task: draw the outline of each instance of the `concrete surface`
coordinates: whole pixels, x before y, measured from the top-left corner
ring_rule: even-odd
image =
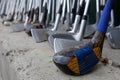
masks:
[[[1,47],[0,51],[3,57],[4,55],[6,59],[9,64],[10,70],[12,69],[13,72],[6,70],[10,73],[6,76],[11,76],[12,73],[16,79],[13,80],[120,80],[120,68],[113,67],[109,65],[105,65],[101,63],[98,64],[93,71],[85,75],[79,76],[73,76],[67,75],[63,73],[54,65],[52,61],[52,57],[54,54],[53,50],[50,46],[48,42],[36,43],[35,42],[32,37],[30,37],[24,32],[20,32],[16,33],[12,32],[11,27],[6,27],[1,24],[0,25],[0,43]],[[103,52],[103,57],[106,57],[110,59],[119,63],[120,59],[120,50],[111,49],[108,44],[107,40],[105,40],[105,42]],[[16,78],[17,76],[17,79]]]

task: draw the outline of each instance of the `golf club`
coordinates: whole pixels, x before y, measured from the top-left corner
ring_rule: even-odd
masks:
[[[60,37],[69,39],[69,37],[66,35],[70,35],[70,36],[76,33],[77,33],[77,27],[82,16],[82,14],[84,11],[84,0],[81,0],[79,4],[78,9],[75,20],[73,28],[71,31],[68,32],[70,33],[66,32],[67,33],[63,32],[65,33],[59,32],[55,33],[49,36],[48,39],[49,42],[52,47],[54,47],[54,39],[57,38],[62,38]],[[74,38],[72,38],[72,39],[73,39]],[[71,39],[71,38],[70,38],[70,39]]]
[[[62,71],[67,74],[74,75],[82,75],[87,73],[93,69],[97,64],[99,61],[100,60],[101,62],[102,56],[102,51],[105,35],[105,34],[107,30],[109,20],[110,16],[111,8],[114,0],[107,0],[106,4],[105,6],[101,17],[97,28],[95,33],[93,37],[88,44],[85,45],[79,48],[67,49],[55,54],[53,57],[53,60],[56,66]],[[86,0],[88,1],[90,0]]]

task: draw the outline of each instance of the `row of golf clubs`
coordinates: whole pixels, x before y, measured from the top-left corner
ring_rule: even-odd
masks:
[[[99,4],[100,4],[98,0],[95,2],[97,3],[96,6],[97,11],[96,13],[96,17],[97,19],[95,24],[90,25],[86,25],[87,23],[88,8],[89,8],[90,1],[86,1],[84,5],[84,0],[80,0],[78,8],[78,11],[75,16],[75,20],[73,24],[73,27],[71,31],[67,31],[67,29],[63,29],[64,30],[58,31],[57,29],[58,25],[59,27],[58,22],[60,22],[60,18],[59,18],[61,14],[59,12],[57,15],[55,24],[53,28],[51,29],[52,28],[40,29],[31,29],[31,31],[32,35],[36,42],[42,42],[48,39],[49,42],[53,48],[54,48],[55,52],[56,53],[64,49],[74,46],[78,45],[82,45],[85,43],[82,40],[84,36],[84,32],[86,31],[86,35],[90,35],[94,33],[95,31],[96,26],[98,22],[100,15]],[[62,23],[62,26],[60,25],[61,28],[62,27],[64,26]],[[67,27],[71,27],[69,26],[67,24]],[[82,10],[83,8],[83,12]],[[80,25],[79,23],[80,21]],[[66,26],[64,27],[65,28]]]
[[[56,17],[56,21],[54,27],[52,29],[49,27],[45,29],[31,29],[31,31],[32,35],[36,42],[42,42],[47,40],[48,38],[49,42],[54,49],[56,53],[57,52],[58,52],[66,48],[77,45],[82,43],[82,44],[84,43],[80,41],[83,39],[83,36],[86,28],[88,30],[86,31],[88,35],[93,34],[95,31],[95,26],[97,23],[93,25],[89,25],[89,27],[85,28],[87,23],[87,21],[88,9],[90,2],[91,1],[87,2],[88,1],[84,2],[84,0],[80,0],[78,6],[78,11],[75,16],[76,16],[75,19],[74,23],[72,24],[74,25],[71,31],[67,31],[67,30],[70,26],[70,24],[68,25],[63,25],[61,20],[60,22],[60,15],[63,21],[63,18],[60,11],[61,8],[60,8],[59,9],[59,13],[57,13]],[[63,40],[61,41],[56,41],[56,38],[58,38],[58,40],[62,40],[61,39]],[[99,6],[99,0],[97,6],[98,8]],[[62,27],[62,30],[58,29],[59,27],[60,26],[61,29]],[[66,15],[69,15],[68,19],[70,16],[69,14]],[[69,19],[66,22],[68,23],[70,22],[67,22]],[[82,18],[83,15],[83,20]],[[67,0],[63,0],[65,1]],[[59,21],[59,25],[58,24]],[[62,4],[62,1],[61,2]],[[61,4],[60,6],[61,7]]]
[[[14,17],[15,22],[17,18],[21,15],[21,16],[25,16],[24,13],[29,11],[33,9],[35,9],[39,7],[39,18],[41,21],[41,15],[42,17],[41,13],[44,12],[45,6],[47,9],[47,14],[49,15],[48,18],[50,19],[51,16],[51,22],[54,22],[55,21],[56,13],[56,12],[60,12],[58,10],[60,6],[61,4],[62,7],[62,14],[61,12],[62,16],[61,14],[62,22],[64,22],[65,21],[66,13],[68,13],[68,18],[70,18],[70,19],[67,19],[67,20],[69,23],[70,24],[70,20],[73,22],[71,23],[74,23],[76,12],[78,9],[80,0],[58,0],[57,1],[55,0],[39,0],[41,1],[35,0],[12,0],[14,1],[8,0],[1,0],[0,9],[1,7],[1,15],[7,15],[7,17],[8,21],[11,17],[11,16],[15,16]],[[74,16],[74,20],[72,17],[72,20],[71,20],[71,16]],[[26,19],[25,19],[26,17],[23,17],[24,19],[22,20],[26,21]],[[50,22],[48,21],[46,24],[47,24]],[[60,1],[61,1],[61,3],[60,5]],[[72,7],[70,6],[71,4],[72,6]],[[73,26],[71,25],[69,25],[69,26]],[[102,0],[104,1],[106,0]],[[103,1],[102,3],[104,3]]]
[[[25,3],[27,0],[21,1],[23,0],[19,0],[19,3],[21,3],[21,7],[18,12],[21,13],[32,10],[34,8],[35,10],[38,6],[39,8],[39,24],[43,24],[41,25],[46,27],[43,29],[35,29],[35,25],[31,24],[27,24],[28,18],[29,16],[25,19],[26,27],[23,25],[18,26],[18,24],[13,27],[18,29],[17,31],[22,28],[22,30],[25,28],[26,28],[29,33],[30,31],[33,38],[34,38],[36,42],[42,42],[48,40],[53,48],[54,48],[55,52],[58,52],[64,49],[72,46],[84,44],[84,43],[82,40],[84,36],[87,37],[94,33],[95,31],[96,26],[99,20],[100,14],[99,6],[100,6],[99,0],[96,0],[96,23],[88,26],[86,18],[88,14],[88,9],[90,2],[88,4],[87,1],[81,0],[48,0],[40,0],[39,2],[36,0],[30,0],[26,3],[29,3],[29,5],[27,5],[27,9],[24,7],[26,6]],[[100,5],[104,5],[105,4],[105,0],[100,0],[103,2],[101,2],[102,4]],[[52,26],[52,28],[47,25],[51,22],[54,24],[49,26]],[[11,6],[10,9],[16,8],[15,7],[15,5],[13,6]],[[17,0],[14,0],[14,4],[18,4],[17,3]],[[13,10],[12,12],[9,12],[9,14],[13,14]],[[52,14],[52,18],[50,22],[50,17]],[[47,24],[45,21],[47,15]],[[70,31],[66,31],[72,28],[72,30]],[[8,1],[10,5],[10,3],[12,1]],[[6,2],[3,0],[4,4]],[[67,16],[66,20],[65,22],[65,18]],[[72,7],[69,6],[72,4]],[[82,16],[84,17],[82,20]],[[78,4],[77,5],[77,6],[74,5]],[[65,25],[66,22],[67,25]],[[73,28],[72,25],[72,23],[73,24]],[[74,20],[73,18],[74,15]],[[62,29],[57,29],[60,28]],[[85,31],[85,36],[84,34]],[[49,34],[49,39],[48,37]],[[14,9],[16,11],[18,8],[16,10]],[[76,12],[75,10],[76,8]],[[23,15],[25,14],[21,14]],[[60,19],[61,17],[61,21]],[[39,3],[41,4],[38,4]],[[64,23],[64,26],[63,24]]]
[[[63,6],[63,1],[60,0],[41,0],[37,1],[39,0],[11,0],[13,1],[9,0],[1,0],[1,2],[0,6],[1,10],[0,14],[3,15],[7,15],[9,18],[10,14],[11,16],[15,16],[15,21],[18,15],[19,16],[18,13],[20,13],[23,15],[24,15],[23,12],[24,13],[33,9],[37,9],[35,8],[39,7],[39,14],[41,14],[44,10],[42,9],[47,7],[48,11],[48,14],[52,13],[51,14],[52,18],[51,21],[54,22],[55,20],[55,15],[57,14],[54,14],[58,11],[58,7],[60,4],[59,5],[60,1],[61,1],[61,2]],[[64,1],[64,5],[62,14],[63,18],[65,16],[66,6],[66,0]],[[74,8],[76,3],[77,2],[80,0],[67,0],[71,2],[70,4],[71,6],[72,2],[74,2],[73,5]],[[16,13],[17,15],[15,15]]]
[[[49,41],[52,44],[52,47],[54,46],[54,40],[55,38],[62,38],[62,39],[67,39],[67,43],[68,43],[69,40],[73,40],[73,42],[72,42],[73,44],[71,44],[73,46],[77,44],[78,45],[78,44],[81,44],[81,42],[78,42],[82,40],[87,22],[87,20],[86,20],[87,18],[86,18],[85,19],[83,18],[83,20],[81,22],[80,28],[77,28],[79,24],[80,21],[80,18],[82,19],[81,17],[82,17],[82,15],[85,17],[87,17],[88,14],[88,7],[89,7],[90,2],[88,4],[87,3],[84,10],[84,6],[83,6],[85,1],[84,0],[78,0],[77,2],[76,0],[73,0],[73,9],[78,9],[77,13],[73,15],[76,15],[76,17],[75,17],[75,22],[74,23],[73,29],[70,31],[69,32],[66,32],[67,29],[65,29],[65,26],[64,29],[62,29],[62,32],[64,30],[65,33],[64,34],[63,33],[61,34],[59,33],[59,34],[57,34],[58,32],[53,32],[53,31],[56,31],[58,27],[58,23],[60,22],[60,17],[62,18],[62,20],[64,19],[65,16],[65,7],[67,2],[67,12],[68,12],[68,15],[69,15],[68,18],[70,17],[70,2],[71,0],[62,0],[60,1],[60,5],[58,6],[58,13],[56,14],[56,20],[55,21],[54,27],[52,29],[51,28],[49,29],[48,27],[47,29],[32,29],[30,28],[31,29],[31,33],[32,33],[33,38],[35,39],[36,42],[42,42],[44,41],[47,40],[48,35],[47,34],[49,33]],[[85,34],[90,35],[90,34],[93,34],[95,32],[95,27],[96,27],[98,21],[96,21],[96,23],[94,25],[88,25],[89,27],[87,27],[88,30],[86,31],[87,33]],[[99,11],[99,1],[96,1],[96,5],[98,5],[96,7],[97,10],[96,10],[97,11],[96,14],[97,14],[97,18],[99,18],[100,11]],[[46,4],[45,3],[47,2],[47,0],[45,0],[43,1],[43,6],[45,8]],[[30,6],[32,6],[32,0],[31,1],[29,5],[29,10],[30,10]],[[77,4],[78,6],[76,6],[77,8],[75,8],[75,1],[76,1],[76,3],[78,2],[78,4]],[[51,3],[51,1],[54,1],[54,0],[49,0],[49,3]],[[84,12],[84,14],[81,14],[82,13],[82,8]],[[50,12],[49,13],[50,9],[48,9],[49,11],[48,12],[49,15],[50,15]],[[65,46],[68,46],[68,44],[65,44]],[[77,29],[80,29],[80,30],[76,31]],[[68,28],[70,25],[67,25]],[[50,8],[50,4],[49,4],[49,8]],[[63,16],[61,12],[63,12]],[[62,8],[64,9],[61,11]],[[71,19],[68,19],[68,21]],[[52,34],[51,31],[53,32]],[[45,13],[43,13],[44,15]],[[54,33],[56,33],[55,35]],[[30,25],[27,25],[30,26]],[[18,26],[15,26],[18,27]],[[58,44],[59,42],[57,43]],[[56,51],[56,48],[55,51]],[[86,2],[88,2],[86,1]],[[50,33],[49,32],[50,31]],[[105,4],[105,3],[104,3]],[[54,10],[54,9],[53,10]],[[75,13],[75,12],[74,12]],[[98,20],[98,19],[97,20]],[[69,23],[69,22],[68,22]],[[61,25],[62,26],[62,25]],[[64,41],[63,41],[64,42]],[[71,42],[70,43],[71,43]],[[83,42],[82,42],[83,43]],[[69,45],[70,46],[70,45]]]
[[[79,40],[78,41],[75,41],[75,39],[74,39],[75,37],[74,36],[75,34],[72,35],[72,34],[66,34],[66,33],[63,33],[63,34],[57,34],[57,35],[61,35],[64,36],[63,39],[58,39],[58,38],[61,38],[60,36],[57,36],[55,37],[56,34],[53,36],[53,38],[56,38],[54,42],[55,46],[54,46],[57,53],[57,51],[59,51],[65,48],[68,48],[69,46],[73,46],[74,45],[75,46],[75,45],[81,45],[81,44],[84,44],[83,41],[81,41],[79,42]],[[84,14],[83,15],[85,18],[88,12],[89,2],[90,2],[90,0],[87,0],[85,5]],[[85,26],[86,23],[86,18],[82,19],[81,23],[80,28],[81,26]],[[78,19],[81,15],[77,14],[75,20],[78,21]],[[82,3],[82,0],[79,1]],[[31,29],[31,31],[35,29]],[[8,78],[5,76],[5,78]],[[8,79],[5,79],[5,80],[8,80]],[[71,36],[73,37],[71,38]],[[82,40],[81,38],[80,40]],[[56,46],[58,46],[58,48]],[[12,78],[11,80],[13,80]],[[81,29],[81,30],[84,31]],[[80,33],[83,34],[83,33]],[[42,35],[40,36],[41,37]],[[87,12],[85,13],[85,12]],[[74,25],[76,25],[74,24]],[[17,26],[17,27],[19,27]],[[34,33],[33,34],[34,35]],[[57,40],[59,40],[57,41]],[[5,71],[3,70],[5,72]],[[3,74],[3,75],[5,75]],[[4,1],[3,2],[4,2]],[[98,4],[98,3],[97,4]],[[21,8],[22,9],[22,8]],[[79,9],[79,8],[78,8]],[[11,14],[11,13],[10,13]],[[77,23],[76,23],[77,24]],[[83,27],[84,28],[84,27]],[[41,29],[40,30],[41,30]],[[45,31],[44,32],[45,32]],[[63,35],[64,34],[64,35]],[[51,35],[50,35],[51,36]],[[66,35],[67,35],[67,36]],[[77,36],[78,37],[78,36]],[[83,36],[82,36],[83,37]],[[57,37],[57,38],[56,37]],[[57,49],[56,48],[57,48]]]

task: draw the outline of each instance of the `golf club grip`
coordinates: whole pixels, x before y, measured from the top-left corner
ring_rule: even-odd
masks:
[[[110,14],[112,6],[114,0],[107,0],[106,4],[104,8],[103,12],[98,25],[97,30],[98,31],[105,33],[106,33],[108,25],[109,17],[110,19]]]

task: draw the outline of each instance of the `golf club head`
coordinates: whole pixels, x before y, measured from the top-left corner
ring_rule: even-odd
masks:
[[[77,46],[81,46],[85,45],[85,42],[81,41],[78,41],[66,39],[55,38],[54,41],[54,49],[55,53],[57,53],[68,48],[74,47]]]
[[[45,29],[31,29],[31,32],[32,36],[36,43],[39,43],[47,40],[48,36],[47,38],[47,31],[49,30]]]
[[[12,27],[13,32],[20,32],[25,30],[25,28],[23,23],[19,23],[21,24],[14,24]]]
[[[84,47],[80,49],[73,48],[64,50],[64,52],[62,52],[62,51],[58,53],[53,56],[53,60],[56,66],[62,71],[67,74],[74,75],[82,75],[92,70],[98,62],[99,61],[94,52],[90,46],[86,46],[88,47]]]
[[[57,38],[66,39],[70,40],[74,40],[73,36],[71,35],[74,33],[67,33],[63,32],[65,33],[56,33],[55,35],[55,33],[51,35],[49,35],[48,40],[52,48],[54,48],[54,39]]]
[[[53,61],[58,68],[65,73],[72,75],[79,75],[83,74],[82,75],[87,73],[91,71],[97,64],[101,58],[102,54],[102,50],[105,36],[105,34],[107,30],[108,24],[110,17],[110,13],[112,6],[114,0],[107,0],[107,2],[105,6],[101,17],[97,28],[95,33],[93,37],[88,44],[85,45],[81,47],[75,48],[70,48],[57,53],[53,56]]]
[[[114,29],[106,33],[107,39],[110,46],[115,49],[120,49],[120,37],[119,36],[120,32],[120,28],[115,28],[117,29]]]

